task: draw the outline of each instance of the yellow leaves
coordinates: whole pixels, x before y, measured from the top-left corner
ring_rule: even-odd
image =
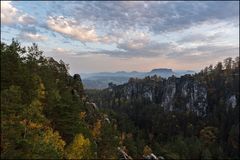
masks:
[[[58,132],[56,131],[54,132],[51,128],[47,130],[46,131],[44,134],[44,136],[43,141],[48,144],[50,144],[58,151],[62,152],[64,151],[64,147],[66,143],[62,139]]]
[[[61,137],[57,131],[53,131],[53,129],[47,126],[44,126],[44,124],[33,122],[26,119],[25,119],[21,121],[20,120],[20,124],[24,125],[25,129],[24,137],[34,145],[40,144],[44,147],[47,146],[51,146],[57,153],[60,157],[62,157],[64,153],[64,147],[66,143],[65,142]]]
[[[35,98],[40,99],[44,99],[45,97],[45,87],[41,79],[42,78],[37,75],[34,75],[33,77],[36,87],[36,91],[37,97]]]
[[[92,133],[93,137],[96,138],[100,135],[101,131],[101,120],[98,119],[96,123],[94,125]]]
[[[40,81],[40,83],[38,89],[38,98],[40,99],[44,99],[45,97],[45,88],[44,84]]]
[[[80,112],[80,114],[79,115],[81,120],[84,120],[86,116],[86,112]]]
[[[151,148],[147,145],[144,147],[143,154],[145,156],[150,155],[152,152]]]
[[[71,144],[66,148],[65,157],[68,159],[81,159],[90,158],[91,154],[90,149],[90,145],[91,147],[90,141],[89,139],[84,137],[82,134],[77,134],[79,135],[76,135],[72,143],[73,144]]]

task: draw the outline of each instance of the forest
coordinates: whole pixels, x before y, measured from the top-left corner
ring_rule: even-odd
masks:
[[[24,47],[17,41],[13,39],[10,45],[1,42],[1,150],[1,159],[152,159],[240,159],[239,148],[239,57],[233,58],[229,57],[214,66],[210,65],[194,75],[187,75],[177,78],[173,76],[168,79],[156,76],[146,77],[142,79],[130,78],[128,82],[122,85],[117,85],[110,83],[108,89],[98,90],[84,90],[80,74],[69,75],[69,65],[60,60],[59,62],[50,57],[45,57],[43,52],[34,42],[32,46]]]

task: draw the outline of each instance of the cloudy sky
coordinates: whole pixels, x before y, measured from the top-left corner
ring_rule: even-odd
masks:
[[[26,1],[15,1],[11,2],[5,1],[1,2],[1,41],[8,43],[14,38],[18,39],[24,47],[35,41],[44,52],[45,56],[51,56],[58,60],[62,59],[66,63],[70,64],[70,73],[80,73],[106,71],[131,71],[135,70],[140,71],[148,71],[154,68],[164,67],[165,68],[180,69],[199,70],[210,64],[214,64],[218,61],[222,61],[226,57],[235,57],[239,55],[239,1],[225,2],[221,1],[217,2],[206,1],[198,2],[179,2],[175,1],[169,2],[158,1],[146,2],[140,1],[136,2],[132,1],[110,2],[56,2],[38,1],[34,2]]]

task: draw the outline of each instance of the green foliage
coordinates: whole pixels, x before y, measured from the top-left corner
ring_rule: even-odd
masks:
[[[107,122],[104,122],[101,127],[101,131],[99,137],[99,139],[101,140],[97,141],[97,150],[98,154],[97,157],[101,159],[116,159],[117,157],[117,148],[119,145],[119,138],[118,133],[116,129],[112,124],[108,124]]]
[[[94,154],[92,153],[98,151],[94,146],[94,138],[91,133],[92,132],[93,122],[99,119],[103,121],[102,113],[93,109],[86,104],[84,91],[80,76],[77,74],[73,76],[69,75],[68,70],[68,65],[61,61],[57,62],[52,58],[44,57],[42,52],[35,43],[26,49],[20,45],[21,44],[14,39],[10,45],[1,43],[1,124],[1,158],[6,159],[51,159],[74,158],[91,158]],[[101,132],[101,138],[97,141],[100,145],[104,139],[103,145],[98,149],[109,149],[102,154],[114,156],[115,152],[110,146],[117,146],[118,141],[113,140],[112,144],[111,139],[117,134],[111,123],[110,127],[104,126]],[[84,118],[79,114],[84,112]]]
[[[165,111],[161,104],[163,100],[160,98],[162,93],[157,92],[167,80],[160,77],[154,76],[142,79],[130,78],[128,83],[136,88],[136,93],[130,93],[131,97],[123,98],[124,91],[121,87],[111,84],[109,89],[103,90],[90,90],[85,93],[80,76],[76,74],[72,76],[68,73],[68,65],[62,61],[58,62],[52,58],[44,57],[42,52],[36,44],[26,48],[21,46],[18,41],[14,40],[8,45],[1,42],[1,53],[0,57],[1,63],[1,159],[76,159],[83,158],[118,159],[118,147],[124,148],[125,152],[134,158],[140,159],[153,153],[157,156],[161,156],[167,159],[221,159],[232,158],[239,159],[239,57],[234,59],[228,58],[214,66],[211,65],[193,76],[184,76],[185,79],[197,81],[207,89],[207,113],[206,117],[201,117],[192,112]],[[143,98],[141,90],[145,90],[146,86],[156,91],[156,95],[152,96],[154,103],[148,98]],[[182,108],[186,100],[177,94],[173,103],[174,107],[178,109]],[[236,105],[234,106],[229,102],[230,97],[235,97]],[[89,100],[98,104],[99,110],[93,105]],[[170,77],[170,80],[176,80],[176,77]]]

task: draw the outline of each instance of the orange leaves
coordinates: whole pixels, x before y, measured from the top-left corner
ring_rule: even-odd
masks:
[[[30,122],[28,126],[29,126],[30,129],[38,129],[42,128],[42,124],[41,124]]]
[[[20,124],[21,124],[30,129],[39,129],[43,128],[43,125],[39,123],[36,123],[29,121],[25,119],[21,121],[20,120]]]
[[[86,112],[80,112],[79,115],[81,120],[84,120],[86,116]]]
[[[144,147],[143,154],[145,156],[150,155],[152,152],[151,148],[147,145]]]

